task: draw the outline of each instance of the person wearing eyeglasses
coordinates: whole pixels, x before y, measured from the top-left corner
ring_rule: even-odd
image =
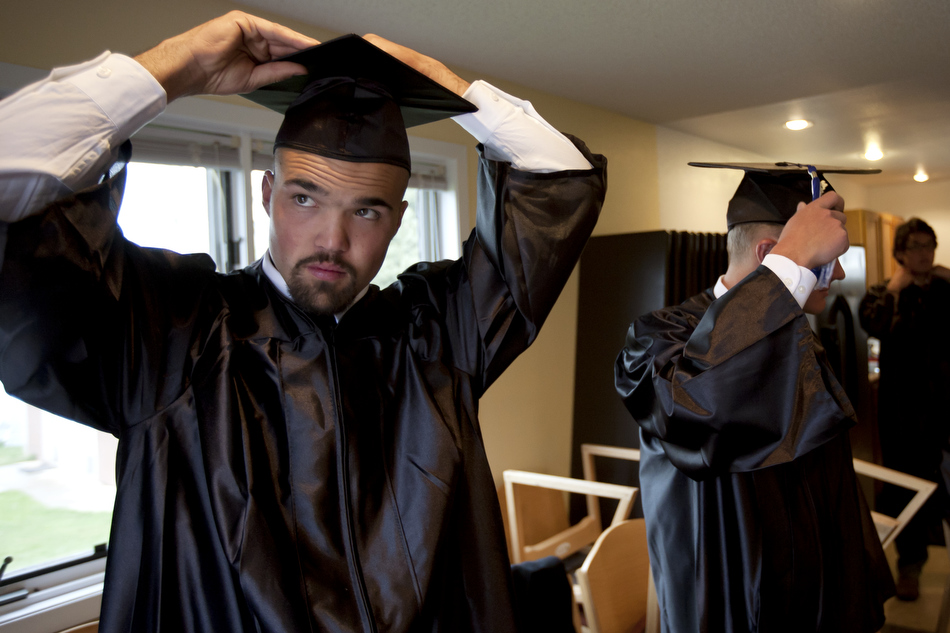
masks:
[[[950,268],[934,264],[937,243],[935,231],[921,219],[913,218],[897,228],[892,252],[899,265],[891,279],[869,288],[860,306],[860,323],[867,333],[881,340],[878,422],[883,463],[887,467],[936,482],[943,482],[941,463],[950,468],[950,453],[947,449],[950,432],[950,335],[945,323],[950,312]],[[915,601],[919,594],[919,576],[928,556],[927,547],[929,542],[942,543],[940,520],[948,515],[950,500],[943,484],[896,539],[898,558],[897,596],[902,600]],[[877,510],[895,517],[908,501],[906,490],[886,485],[877,498]]]

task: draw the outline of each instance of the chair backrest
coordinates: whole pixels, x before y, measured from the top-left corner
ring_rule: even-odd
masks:
[[[605,457],[640,462],[640,450],[636,449],[606,445],[584,443],[581,447],[582,467],[585,480],[597,481],[594,457]],[[649,586],[647,606],[646,627],[645,633],[660,633],[660,619],[658,601],[651,571],[649,578]],[[588,496],[587,501],[588,515],[596,517],[599,522],[599,504],[596,498]]]
[[[598,538],[583,564],[575,573],[580,592],[580,600],[589,633],[638,633],[645,630],[647,619],[648,588],[650,572],[645,523],[642,518],[624,521],[605,530]]]
[[[610,525],[617,525],[629,515],[637,491],[634,487],[514,470],[505,470],[503,476],[510,534],[511,557],[513,564],[554,555],[562,559],[594,542],[602,531],[600,520],[589,515],[573,526],[538,543],[533,544],[526,541],[522,514],[524,504],[520,503],[520,495],[524,487],[540,487],[565,492],[617,499],[619,503]],[[566,517],[566,505],[563,511]]]
[[[881,466],[857,459],[853,459],[854,469],[856,473],[915,491],[915,494],[896,518],[872,511],[871,514],[883,548],[888,547],[936,489],[936,483]]]
[[[605,457],[640,462],[640,451],[636,449],[597,444],[583,443],[581,447],[582,470],[584,479],[590,481],[597,481],[594,456]],[[596,497],[588,494],[587,503],[588,515],[600,520],[600,507]]]
[[[548,538],[567,530],[570,526],[564,491],[533,486],[518,486],[516,500],[522,543],[539,543]],[[513,561],[513,552],[510,523],[505,486],[502,481],[497,490],[501,511],[509,556]]]

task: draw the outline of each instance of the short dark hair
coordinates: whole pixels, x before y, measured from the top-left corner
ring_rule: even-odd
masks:
[[[755,246],[760,239],[767,237],[778,239],[784,226],[783,224],[767,222],[746,222],[735,225],[728,229],[727,238],[727,251],[730,262],[751,255]]]
[[[913,218],[898,226],[895,233],[893,249],[893,256],[899,263],[903,264],[897,254],[906,250],[909,238],[913,233],[922,233],[930,236],[936,244],[936,235],[933,229],[924,221],[918,218]]]

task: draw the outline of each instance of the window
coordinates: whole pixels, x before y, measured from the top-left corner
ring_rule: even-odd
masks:
[[[63,596],[80,597],[84,608],[95,617],[115,493],[115,438],[30,407],[0,391],[0,561],[13,557],[0,576],[0,631],[39,608],[38,603]],[[259,258],[267,250],[268,220],[260,201],[260,179],[272,162],[270,142],[256,137],[260,130],[237,127],[222,132],[218,105],[208,117],[171,114],[144,129],[133,140],[133,157],[119,221],[125,235],[139,244],[186,252],[208,252],[221,270],[237,269]],[[468,227],[467,215],[459,212],[467,197],[465,189],[465,147],[412,139],[415,172],[406,198],[410,203],[400,231],[374,284],[387,285],[407,266],[422,259],[456,258],[459,254],[461,237]]]

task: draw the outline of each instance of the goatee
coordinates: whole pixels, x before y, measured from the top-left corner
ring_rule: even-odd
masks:
[[[350,265],[329,253],[318,253],[299,261],[293,266],[288,284],[289,292],[295,303],[307,313],[318,316],[325,315],[331,316],[343,312],[353,301],[360,290],[356,286],[356,270]],[[343,270],[346,274],[346,278],[337,282],[330,282],[313,278],[307,269],[308,265],[328,263]]]

